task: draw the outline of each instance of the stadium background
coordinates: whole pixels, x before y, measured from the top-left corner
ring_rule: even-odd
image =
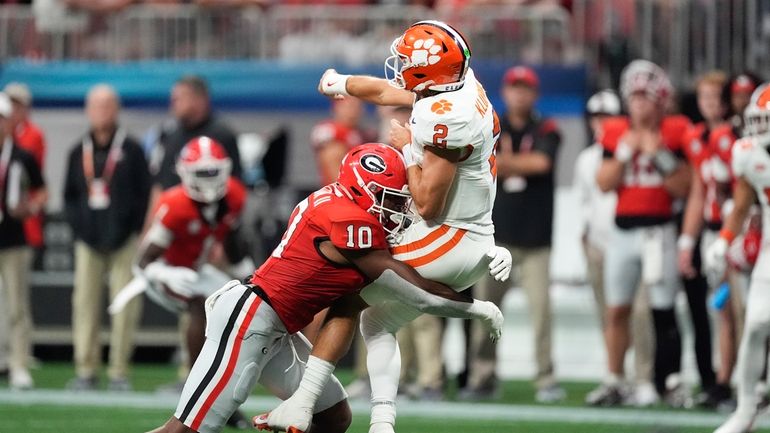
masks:
[[[764,0],[707,1],[577,0],[564,2],[526,1],[513,4],[436,3],[435,7],[395,5],[285,5],[278,1],[268,7],[225,7],[190,5],[135,5],[97,18],[64,10],[52,1],[35,2],[38,6],[0,5],[0,85],[12,81],[27,82],[35,98],[33,118],[47,133],[46,179],[52,196],[48,204],[47,250],[38,258],[32,280],[35,353],[43,359],[69,359],[69,302],[72,278],[71,238],[60,217],[65,155],[86,126],[81,107],[86,90],[92,85],[103,81],[116,86],[125,106],[121,119],[130,132],[141,137],[167,117],[168,93],[174,81],[183,74],[198,73],[210,81],[214,110],[241,134],[256,134],[268,138],[281,129],[287,132],[284,179],[267,196],[273,219],[283,221],[298,197],[317,186],[316,167],[308,140],[312,126],[328,115],[328,101],[316,93],[317,80],[326,67],[381,76],[389,42],[408,24],[424,18],[444,19],[458,27],[470,38],[474,56],[472,66],[498,108],[500,77],[511,64],[532,64],[541,76],[540,112],[557,119],[563,139],[557,163],[558,185],[552,270],[555,325],[554,348],[559,377],[568,380],[598,380],[603,371],[603,354],[590,291],[584,284],[585,274],[578,234],[570,218],[578,208],[571,191],[573,161],[587,140],[582,107],[589,92],[615,84],[621,65],[634,57],[650,58],[665,67],[680,90],[683,110],[692,109],[690,86],[696,73],[716,68],[734,72],[746,68],[764,72],[770,70],[770,5]],[[534,371],[524,296],[516,290],[506,300],[507,329],[500,346],[500,376],[509,379],[528,379]],[[177,338],[173,318],[146,301],[138,358],[161,361]],[[449,374],[462,369],[460,324],[454,321],[447,327],[445,350]],[[691,352],[685,351],[685,377],[695,377]],[[13,405],[0,413],[13,416],[21,406]],[[0,401],[23,403],[23,398],[5,396]],[[681,425],[710,425],[706,415],[702,420]],[[367,124],[375,126],[374,112],[369,110]],[[691,347],[686,329],[684,347]]]

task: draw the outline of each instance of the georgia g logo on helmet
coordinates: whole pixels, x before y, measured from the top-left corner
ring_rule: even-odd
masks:
[[[383,158],[378,155],[369,153],[362,156],[360,160],[361,167],[370,172],[375,174],[382,173],[388,168]]]

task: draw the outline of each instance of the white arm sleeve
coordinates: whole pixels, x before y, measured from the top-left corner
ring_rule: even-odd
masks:
[[[397,300],[415,308],[422,312],[439,316],[467,319],[485,319],[489,317],[489,313],[485,307],[485,303],[474,299],[472,303],[454,301],[431,294],[406,280],[390,269],[386,269],[373,283],[389,288],[389,293]]]

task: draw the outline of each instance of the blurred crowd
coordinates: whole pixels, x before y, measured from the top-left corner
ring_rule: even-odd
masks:
[[[598,406],[649,406],[662,401],[671,406],[730,410],[735,404],[732,381],[743,324],[748,277],[757,255],[760,229],[756,210],[730,251],[726,278],[707,275],[703,256],[719,235],[731,194],[730,148],[745,133],[743,112],[763,79],[749,71],[730,76],[718,70],[705,73],[694,83],[694,105],[679,97],[663,68],[639,59],[625,66],[617,88],[600,90],[585,101],[585,118],[590,144],[575,161],[574,187],[580,199],[579,227],[607,356],[607,371],[600,386],[585,396],[586,404]],[[152,127],[144,143],[120,126],[120,95],[106,83],[91,87],[84,102],[89,127],[69,151],[64,192],[65,216],[75,236],[75,270],[72,311],[75,376],[67,386],[75,390],[97,389],[101,360],[100,336],[103,298],[120,305],[112,313],[107,388],[129,391],[134,334],[141,315],[141,296],[117,301],[118,293],[139,275],[158,275],[160,292],[147,295],[180,316],[181,343],[186,355],[179,374],[182,379],[202,342],[202,296],[195,296],[195,284],[246,275],[255,267],[236,222],[254,193],[238,193],[244,187],[210,182],[229,178],[250,190],[254,183],[253,141],[244,141],[212,111],[207,83],[197,76],[179,78],[169,93],[172,118]],[[503,106],[498,108],[502,132],[497,150],[498,188],[494,214],[497,243],[510,249],[516,270],[513,280],[504,284],[488,279],[472,288],[475,297],[501,303],[504,295],[515,287],[526,293],[535,354],[534,399],[547,404],[566,398],[552,354],[552,324],[549,268],[553,230],[556,160],[563,141],[557,122],[535,110],[541,84],[537,72],[527,66],[513,66],[500,78]],[[35,386],[29,371],[31,357],[29,287],[31,250],[42,247],[42,210],[48,195],[41,171],[45,152],[44,132],[29,120],[33,96],[23,83],[9,83],[0,95],[0,265],[5,310],[0,325],[0,371],[8,371],[12,388],[27,389]],[[332,102],[330,118],[316,125],[307,141],[314,151],[321,185],[335,181],[341,159],[350,148],[372,141],[388,142],[391,119],[404,123],[411,116],[409,108],[379,108],[380,130],[365,128],[365,103],[350,97]],[[402,392],[416,398],[442,400],[447,384],[441,354],[443,319],[424,315],[397,334],[403,354]],[[492,400],[502,397],[495,348],[475,322],[469,327],[467,372],[460,377],[460,400]],[[674,305],[680,291],[687,297],[700,383],[694,390],[681,377],[682,343]],[[369,398],[363,344],[356,344],[356,379],[348,388],[351,397]],[[200,214],[170,218],[186,205],[178,200],[181,183],[201,203]],[[190,298],[170,299],[162,293],[162,286],[189,282]],[[633,372],[625,372],[626,351],[634,349]],[[305,329],[311,342],[317,327]]]

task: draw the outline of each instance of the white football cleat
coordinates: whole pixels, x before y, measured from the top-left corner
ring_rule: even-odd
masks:
[[[11,389],[16,390],[28,390],[34,388],[34,382],[32,377],[27,369],[17,369],[11,368],[9,374],[9,382]]]
[[[756,413],[742,412],[735,412],[728,420],[717,429],[714,433],[750,433],[756,417]]]

